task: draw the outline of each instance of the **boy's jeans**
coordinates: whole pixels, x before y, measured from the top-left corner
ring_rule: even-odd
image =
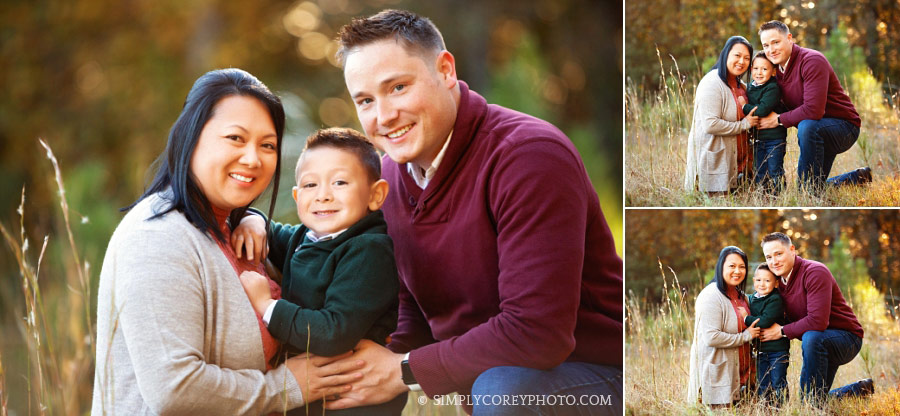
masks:
[[[788,390],[788,384],[786,379],[790,356],[788,351],[781,351],[767,352],[759,351],[757,358],[757,375],[758,395],[768,401],[780,405],[787,398]]]
[[[784,181],[784,172],[783,165],[787,144],[786,139],[776,140],[756,140],[754,146],[754,162],[755,182],[759,185],[764,187],[767,192],[777,194],[783,189]]]
[[[821,399],[825,399],[825,394],[831,387],[839,366],[848,363],[857,355],[861,348],[862,342],[861,338],[847,331],[835,329],[827,329],[823,331],[807,331],[802,336],[802,346],[803,364],[800,377],[800,389],[806,395]],[[831,391],[831,395],[850,395],[858,389],[855,383]]]
[[[798,142],[800,149],[797,171],[800,184],[808,186],[822,187],[831,170],[836,155],[848,151],[858,139],[860,128],[846,120],[834,118],[823,118],[819,120],[803,120],[798,125]],[[854,170],[829,179],[828,182],[836,185],[845,184],[854,184],[858,182],[858,176]]]

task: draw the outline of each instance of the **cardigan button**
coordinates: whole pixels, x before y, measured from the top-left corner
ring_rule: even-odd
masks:
[[[408,201],[411,206],[415,206],[416,204],[416,200],[413,196],[409,196]]]

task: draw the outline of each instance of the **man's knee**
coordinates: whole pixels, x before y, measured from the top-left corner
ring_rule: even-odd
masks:
[[[807,331],[802,335],[801,340],[802,341],[801,348],[804,355],[812,353],[817,353],[826,351],[824,343],[825,339],[825,334],[821,331]]]
[[[818,120],[802,120],[797,126],[797,130],[798,144],[801,146],[807,146],[815,143],[817,138],[818,124]]]
[[[472,395],[500,395],[527,394],[529,386],[533,381],[532,375],[536,370],[523,367],[509,366],[499,366],[487,370],[480,374],[474,383],[472,389]]]

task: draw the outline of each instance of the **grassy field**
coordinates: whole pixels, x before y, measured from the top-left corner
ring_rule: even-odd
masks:
[[[734,408],[714,411],[702,405],[686,401],[690,347],[692,339],[694,302],[701,287],[682,287],[675,273],[660,263],[660,270],[667,270],[659,277],[667,295],[662,299],[642,299],[629,292],[626,297],[626,415],[716,415],[742,415],[767,416],[777,411],[752,399]],[[835,387],[869,377],[875,381],[876,393],[868,398],[853,398],[829,401],[823,405],[815,406],[800,399],[798,383],[802,362],[799,340],[791,341],[791,359],[788,371],[790,398],[779,413],[796,415],[900,415],[900,363],[896,358],[900,350],[898,322],[887,312],[892,309],[896,312],[898,305],[886,304],[883,297],[864,277],[851,285],[842,287],[865,331],[862,352],[850,363],[840,367],[834,383]]]
[[[702,207],[761,206],[900,206],[900,108],[896,105],[898,97],[897,91],[889,91],[885,97],[880,85],[867,71],[856,73],[842,81],[863,120],[859,139],[851,149],[837,156],[831,172],[831,176],[864,166],[872,167],[874,182],[865,186],[845,186],[814,194],[800,191],[796,184],[796,169],[799,153],[795,127],[788,130],[788,148],[784,163],[788,188],[777,197],[770,197],[754,186],[726,196],[712,197],[698,191],[683,190],[686,163],[687,143],[693,112],[694,88],[701,74],[684,74],[673,64],[668,70],[660,59],[661,76],[666,81],[658,91],[645,91],[630,80],[626,81],[625,205],[631,207],[656,206],[698,206]]]

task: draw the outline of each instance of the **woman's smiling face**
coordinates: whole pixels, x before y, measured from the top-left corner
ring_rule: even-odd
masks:
[[[729,52],[726,63],[726,69],[731,76],[738,77],[744,74],[749,69],[751,57],[749,49],[743,43],[735,43]]]
[[[746,276],[746,265],[742,257],[736,253],[732,253],[727,256],[723,265],[723,277],[726,284],[730,287],[736,287],[743,282]]]
[[[228,211],[248,205],[264,191],[273,177],[277,161],[277,137],[275,128],[270,115],[265,106],[256,98],[238,95],[233,95],[224,98],[215,105],[212,115],[204,126],[191,159],[191,172],[198,186],[213,207]]]

